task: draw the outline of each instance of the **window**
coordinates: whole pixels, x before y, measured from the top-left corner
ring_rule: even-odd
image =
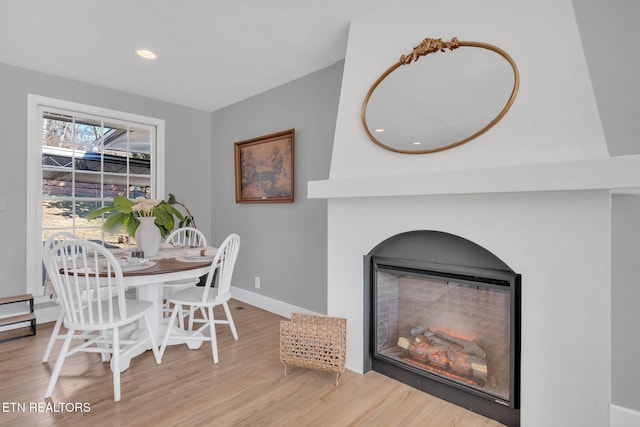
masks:
[[[87,220],[86,216],[90,211],[112,202],[114,196],[123,195],[132,198],[138,197],[155,198],[157,194],[163,194],[162,172],[164,121],[110,110],[29,95],[29,175],[30,181],[28,199],[35,211],[28,220],[30,224],[27,248],[30,262],[27,266],[28,291],[37,295],[44,295],[44,275],[42,271],[42,243],[51,234],[61,231],[70,231],[81,238],[99,242],[108,247],[127,247],[132,244],[125,230],[113,233],[105,232],[102,227],[102,219]]]

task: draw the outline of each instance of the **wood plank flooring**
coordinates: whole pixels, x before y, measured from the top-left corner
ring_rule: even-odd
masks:
[[[241,426],[370,426],[498,427],[502,424],[434,397],[374,372],[361,375],[347,370],[336,388],[334,373],[294,368],[286,378],[279,357],[279,316],[237,301],[231,301],[231,311],[238,329],[239,341],[234,341],[227,326],[219,325],[218,332],[220,363],[213,365],[210,346],[207,342],[198,350],[190,350],[184,345],[168,347],[160,366],[156,364],[150,351],[134,359],[130,368],[121,375],[122,401],[113,403],[112,377],[108,364],[102,364],[96,354],[76,354],[66,361],[51,400],[43,397],[61,342],[57,343],[48,364],[41,361],[53,324],[39,325],[37,336],[4,343],[0,347],[0,425],[17,426],[84,426],[172,426],[176,425]],[[66,412],[76,403],[85,404],[84,411]]]

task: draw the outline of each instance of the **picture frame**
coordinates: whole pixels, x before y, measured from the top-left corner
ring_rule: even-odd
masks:
[[[288,130],[234,143],[236,203],[294,203],[294,161],[295,129]]]

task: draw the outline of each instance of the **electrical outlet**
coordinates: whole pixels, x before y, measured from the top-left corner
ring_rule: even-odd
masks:
[[[260,278],[259,276],[255,276],[255,287],[256,289],[260,289],[261,285],[260,282]]]

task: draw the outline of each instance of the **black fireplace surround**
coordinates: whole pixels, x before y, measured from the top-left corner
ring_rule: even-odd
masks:
[[[413,231],[394,236],[377,245],[364,259],[365,294],[364,315],[364,371],[373,370],[433,395],[510,426],[520,426],[520,287],[521,277],[488,250],[464,238],[439,231]]]

